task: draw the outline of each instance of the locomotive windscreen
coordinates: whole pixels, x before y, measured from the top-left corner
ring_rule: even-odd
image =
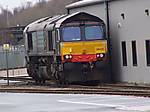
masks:
[[[80,27],[66,27],[64,28],[63,29],[63,41],[76,41],[81,40],[81,34]]]
[[[103,39],[103,30],[102,26],[86,26],[85,29],[85,39],[88,40],[92,40]]]
[[[69,26],[63,27],[62,32],[62,40],[67,42],[68,41],[78,41],[82,40],[80,41],[91,40],[99,40],[104,39],[104,30],[103,26],[97,25],[86,25],[82,26]]]

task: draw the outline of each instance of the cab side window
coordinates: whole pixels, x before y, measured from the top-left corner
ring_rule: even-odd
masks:
[[[52,36],[52,32],[50,30],[48,33],[48,41],[49,51],[52,51],[53,49],[53,43]]]
[[[33,50],[33,46],[32,37],[32,33],[28,33],[27,35],[28,43],[28,48],[29,50]]]

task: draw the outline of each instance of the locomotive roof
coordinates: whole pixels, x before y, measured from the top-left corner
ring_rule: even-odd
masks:
[[[51,17],[46,17],[38,20],[30,24],[25,28],[24,32],[29,32],[41,30],[52,30],[55,28],[53,27],[58,28],[59,28],[65,20],[67,20],[71,18],[72,17],[77,16],[75,15],[85,14],[89,16],[93,16],[91,15],[90,14],[83,12],[77,12],[72,14],[66,15],[59,15]],[[94,16],[95,18],[99,18],[95,16]]]
[[[45,17],[35,21],[35,22],[30,23],[25,29],[24,32],[29,32],[37,30],[42,30],[48,28],[52,29],[54,26],[54,22],[62,18],[63,17],[67,16],[65,15],[56,15],[58,16],[49,17]]]

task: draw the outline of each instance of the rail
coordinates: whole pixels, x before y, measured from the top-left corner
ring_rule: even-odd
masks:
[[[44,86],[38,85],[36,85],[33,80],[27,77],[13,77],[9,80],[17,80],[23,81],[18,84],[16,82],[15,85],[9,85],[11,86],[4,85],[0,85],[0,92],[4,92],[19,93],[41,93],[48,94],[46,93],[57,94],[55,93],[60,94],[99,94],[116,95],[122,95],[133,96],[146,97],[150,97],[150,86],[140,85],[122,84],[102,84],[98,86],[90,86],[74,85],[70,85],[62,87],[59,87],[55,85],[50,84],[42,85]],[[27,82],[33,82],[31,83],[21,83],[24,81]],[[0,79],[3,78],[5,77],[0,77]]]

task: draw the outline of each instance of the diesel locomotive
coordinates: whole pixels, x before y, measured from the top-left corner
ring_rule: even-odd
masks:
[[[40,83],[49,80],[54,80],[59,83],[72,82],[76,82],[99,81],[108,81],[110,77],[109,68],[109,59],[108,40],[106,37],[106,26],[103,20],[93,15],[83,12],[75,12],[77,13],[63,15],[59,15],[51,17],[46,17],[38,20],[30,24],[25,28],[24,32],[26,51],[26,61],[27,71],[30,77],[32,77],[35,81]]]

